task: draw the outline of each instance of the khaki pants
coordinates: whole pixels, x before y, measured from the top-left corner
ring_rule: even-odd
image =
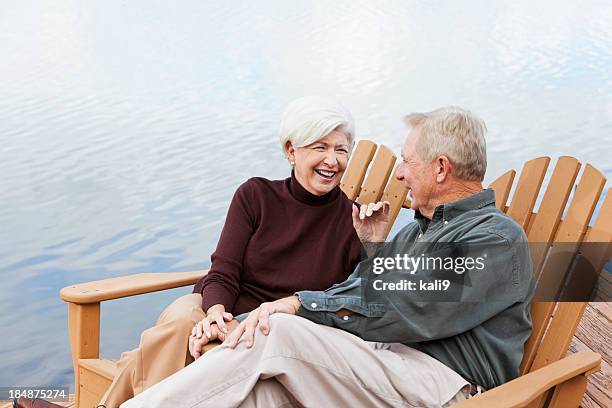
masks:
[[[461,376],[428,355],[400,344],[369,343],[347,332],[313,323],[303,318],[284,314],[276,314],[270,317],[270,333],[266,337],[257,329],[253,349],[246,349],[244,338],[234,350],[222,345],[207,353],[197,361],[122,405],[122,408],[207,407],[275,407],[296,406],[319,407],[441,407],[466,399],[462,390],[470,385]]]
[[[201,307],[203,297],[199,294],[190,294],[181,297],[166,308],[159,318],[155,326],[146,330],[142,333],[139,347],[123,354],[117,364],[118,372],[109,388],[100,402],[108,408],[117,408],[120,404],[161,381],[194,361],[188,351],[188,339],[194,325],[206,316]]]

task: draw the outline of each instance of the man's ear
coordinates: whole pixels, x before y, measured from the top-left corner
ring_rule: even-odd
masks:
[[[450,162],[447,156],[441,155],[436,160],[436,180],[439,184],[445,181],[451,172],[452,167]]]

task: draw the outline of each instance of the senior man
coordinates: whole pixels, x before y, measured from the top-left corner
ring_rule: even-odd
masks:
[[[223,344],[188,367],[126,403],[125,407],[292,406],[449,406],[485,389],[494,387],[517,377],[525,343],[531,332],[530,303],[534,288],[531,262],[525,234],[513,220],[495,208],[493,190],[483,190],[482,183],[486,169],[485,124],[471,112],[455,107],[446,107],[427,113],[412,113],[405,118],[411,130],[402,149],[402,161],[394,174],[408,189],[416,221],[406,226],[388,243],[372,249],[370,255],[346,281],[325,291],[304,291],[290,297],[262,305],[247,316]],[[385,202],[352,209],[355,228],[372,242],[381,242],[388,222],[388,207]]]

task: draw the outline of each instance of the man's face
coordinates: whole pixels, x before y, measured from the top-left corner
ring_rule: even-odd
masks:
[[[420,135],[420,127],[415,127],[410,132],[403,147],[401,152],[402,160],[396,170],[395,177],[402,182],[408,190],[408,197],[411,201],[411,209],[418,210],[425,215],[430,215],[434,211],[432,199],[435,195],[436,185],[436,172],[434,163],[425,163],[419,156],[416,151],[416,144]]]

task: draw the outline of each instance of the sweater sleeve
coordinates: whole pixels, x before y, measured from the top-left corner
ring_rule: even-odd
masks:
[[[254,208],[257,204],[254,198],[252,181],[249,180],[238,188],[231,202],[223,229],[215,251],[211,257],[211,267],[207,275],[195,285],[194,292],[202,294],[202,307],[204,311],[216,304],[223,304],[226,311],[231,312],[239,294],[241,277],[243,269],[243,259],[247,245],[256,228],[256,220]]]

